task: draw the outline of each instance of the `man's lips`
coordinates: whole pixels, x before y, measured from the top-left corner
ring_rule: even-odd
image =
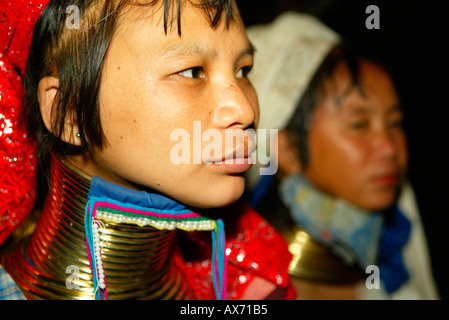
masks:
[[[370,180],[377,185],[383,186],[386,187],[395,187],[399,185],[400,181],[400,179],[399,174],[395,173],[389,173],[385,174],[381,174],[375,176]]]

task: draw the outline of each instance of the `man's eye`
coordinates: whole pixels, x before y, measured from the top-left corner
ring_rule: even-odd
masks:
[[[355,121],[357,122],[353,122],[349,125],[351,129],[358,130],[367,128],[369,124],[368,121]]]
[[[187,69],[178,73],[178,75],[185,76],[183,77],[191,78],[195,79],[200,78],[201,74],[203,70],[201,67],[192,67],[194,68]]]
[[[392,120],[388,122],[388,126],[390,127],[397,128],[402,128],[403,126],[403,120],[401,119],[394,119],[396,120]]]
[[[242,68],[238,71],[238,72],[236,76],[238,77],[236,78],[247,78],[249,73],[250,73],[253,67],[251,66],[247,66]]]

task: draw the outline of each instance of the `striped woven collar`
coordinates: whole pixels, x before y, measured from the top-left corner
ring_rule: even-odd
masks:
[[[94,176],[91,182],[85,213],[85,224],[87,248],[95,291],[95,299],[100,300],[108,300],[107,289],[107,283],[102,260],[99,232],[103,226],[103,221],[132,224],[142,226],[150,226],[162,230],[169,230],[180,229],[188,231],[211,231],[213,248],[212,253],[212,270],[213,280],[216,297],[221,300],[226,298],[226,265],[224,224],[221,219],[215,220],[202,216],[183,205],[162,195],[128,189]]]

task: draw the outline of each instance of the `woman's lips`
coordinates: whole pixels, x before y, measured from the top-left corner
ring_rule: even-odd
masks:
[[[243,173],[249,170],[252,166],[253,162],[251,157],[247,157],[243,158],[234,158],[225,160],[218,162],[208,163],[207,165],[213,168],[215,168],[231,174]]]
[[[255,143],[251,143],[248,145],[244,145],[240,146],[221,159],[211,159],[208,161],[206,161],[206,164],[211,167],[225,172],[230,174],[234,174],[243,173],[249,170],[254,163],[252,155],[255,150]]]

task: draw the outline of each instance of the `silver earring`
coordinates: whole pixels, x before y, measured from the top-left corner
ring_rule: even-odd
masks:
[[[78,132],[76,135],[77,138],[80,138],[81,136],[80,132],[79,134]]]

